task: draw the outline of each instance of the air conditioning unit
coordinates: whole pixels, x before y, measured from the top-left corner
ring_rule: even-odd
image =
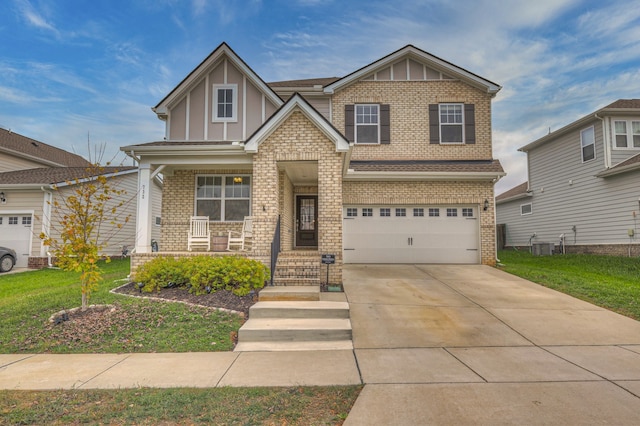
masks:
[[[532,244],[532,254],[536,256],[539,256],[552,255],[554,251],[555,243],[537,242]]]

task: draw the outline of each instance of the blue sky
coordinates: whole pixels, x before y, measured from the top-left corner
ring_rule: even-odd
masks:
[[[604,1],[554,0],[405,0],[401,2],[370,0],[91,0],[3,0],[0,13],[0,125],[24,135],[86,156],[88,134],[93,144],[106,144],[109,159],[121,146],[163,139],[164,125],[150,109],[224,40],[266,81],[316,77],[343,76],[409,43],[504,86],[493,102],[494,157],[501,160],[508,175],[496,185],[497,194],[526,180],[526,159],[516,149],[620,98],[640,98],[640,9],[635,0]]]

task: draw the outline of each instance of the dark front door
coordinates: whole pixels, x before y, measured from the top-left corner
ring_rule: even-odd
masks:
[[[317,196],[298,196],[296,202],[296,246],[301,247],[318,246],[317,220],[318,216],[317,207]]]

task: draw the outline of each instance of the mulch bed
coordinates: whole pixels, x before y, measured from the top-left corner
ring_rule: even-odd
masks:
[[[258,297],[259,289],[246,296],[238,296],[227,290],[221,290],[207,294],[197,295],[189,293],[187,289],[183,287],[164,288],[157,292],[140,292],[135,283],[129,283],[114,290],[115,293],[125,294],[138,297],[151,297],[173,301],[178,301],[211,308],[221,308],[244,313],[245,320],[249,318],[249,308],[258,301]]]

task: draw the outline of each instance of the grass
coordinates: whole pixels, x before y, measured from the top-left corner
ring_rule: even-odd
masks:
[[[500,269],[513,274],[621,314],[640,321],[640,258],[571,254],[547,256],[533,256],[529,252],[517,251],[499,251],[498,256],[502,265]]]
[[[0,424],[39,424],[58,425],[81,424],[128,424],[145,425],[168,424],[281,425],[337,425],[342,424],[361,390],[361,386],[336,387],[254,388],[178,389],[150,389],[58,391],[35,392],[31,391],[0,391]]]
[[[80,306],[81,296],[77,273],[47,269],[0,276],[0,353],[91,353],[227,351],[232,348],[231,331],[237,332],[242,320],[236,315],[205,308],[137,299],[112,294],[108,291],[120,285],[129,273],[129,260],[116,260],[103,265],[104,279],[96,292],[91,295],[90,304],[114,304],[117,309],[115,313],[86,323],[83,330],[71,329],[73,321],[59,325],[48,324],[49,317],[59,311]]]

